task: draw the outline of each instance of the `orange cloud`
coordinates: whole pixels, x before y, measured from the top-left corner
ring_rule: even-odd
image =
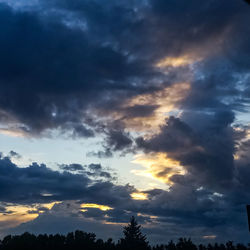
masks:
[[[164,183],[170,186],[172,185],[171,178],[172,176],[177,174],[180,175],[185,175],[186,173],[185,169],[181,166],[179,162],[170,158],[165,154],[161,153],[152,153],[146,155],[142,154],[135,156],[135,159],[131,162],[140,165],[144,168],[142,170],[138,169],[135,169],[131,171],[133,174],[150,178]]]
[[[160,68],[171,67],[178,67],[190,65],[201,60],[202,59],[193,55],[182,55],[184,56],[174,57],[167,57],[160,60],[156,65],[156,67]]]
[[[147,200],[148,199],[148,195],[144,193],[140,192],[135,192],[131,194],[132,199],[137,200]]]
[[[175,112],[178,116],[178,113],[181,114],[181,110],[179,109],[179,105],[183,99],[185,99],[189,93],[190,87],[190,82],[179,82],[160,90],[145,94],[138,95],[132,98],[127,99],[121,106],[117,111],[100,110],[93,110],[91,114],[96,114],[95,120],[107,125],[111,124],[115,121],[119,121],[123,122],[127,130],[131,132],[137,132],[142,133],[149,136],[159,131],[159,126],[165,124],[165,119],[170,116],[170,112]],[[127,110],[138,106],[154,106],[155,108],[151,114],[144,117],[142,116],[130,116],[127,112]]]
[[[101,210],[104,211],[112,210],[114,208],[104,205],[102,205],[90,203],[83,203],[82,205],[81,203],[81,208],[83,208],[83,210],[81,211],[85,210],[86,211],[84,208],[96,208]]]
[[[14,227],[26,222],[33,220],[38,217],[40,213],[44,213],[41,211],[37,210],[38,205],[32,205],[28,206],[8,204],[6,207],[6,211],[2,212],[0,212],[0,222],[4,222],[8,224],[8,227]],[[53,203],[39,204],[39,206],[47,208],[50,210],[57,202],[51,202]],[[30,211],[35,211],[31,214]]]
[[[206,235],[202,237],[205,239],[210,239],[208,240],[214,239],[218,236],[215,235]]]
[[[34,214],[30,214],[28,213],[31,208],[32,207],[26,206],[8,206],[6,212],[0,213],[0,222],[4,222],[8,224],[8,227],[14,227],[26,222],[30,221],[34,219],[39,215],[38,213]]]
[[[12,137],[25,137],[25,135],[22,131],[14,129],[12,130],[13,129],[0,128],[0,134],[1,134]]]
[[[165,120],[169,115],[169,112],[175,111],[180,112],[178,105],[188,94],[190,89],[190,83],[177,83],[158,91],[151,93],[147,94],[139,95],[127,101],[123,106],[124,110],[138,105],[153,105],[156,107],[154,111],[150,116],[142,117],[126,117],[126,114],[116,113],[115,115],[114,113],[115,119],[122,119],[125,124],[127,129],[137,132],[149,133],[150,134],[154,133],[158,130],[160,125],[164,124]]]

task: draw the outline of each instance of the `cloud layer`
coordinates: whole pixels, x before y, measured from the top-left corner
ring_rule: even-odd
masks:
[[[186,233],[198,238],[210,233],[220,240],[227,239],[244,240],[246,230],[245,206],[249,201],[250,159],[248,155],[250,145],[249,128],[249,38],[250,9],[243,1],[227,0],[218,1],[210,0],[203,3],[197,0],[188,1],[182,0],[108,1],[104,3],[98,0],[71,1],[41,0],[31,5],[24,3],[17,6],[10,1],[0,1],[0,26],[4,36],[0,36],[0,133],[33,138],[64,136],[75,138],[100,138],[103,149],[96,152],[90,152],[88,156],[111,157],[116,151],[122,155],[142,153],[141,160],[161,155],[165,160],[152,163],[146,173],[166,184],[166,190],[156,189],[139,190],[130,185],[118,185],[119,181],[106,169],[99,164],[81,165],[76,163],[60,165],[58,172],[43,164],[37,163],[21,168],[14,164],[9,157],[21,157],[15,151],[11,151],[8,157],[0,156],[0,189],[0,214],[7,214],[9,203],[21,206],[58,202],[62,202],[40,214],[33,222],[20,226],[26,229],[44,226],[45,231],[52,218],[57,220],[67,214],[68,223],[81,224],[93,218],[96,228],[126,222],[131,214],[137,214],[146,231],[151,233],[155,238],[162,238],[166,230],[171,238]],[[113,208],[105,211],[95,207],[82,211],[81,203],[101,204]],[[147,199],[136,200],[131,198],[133,192],[138,192]]]

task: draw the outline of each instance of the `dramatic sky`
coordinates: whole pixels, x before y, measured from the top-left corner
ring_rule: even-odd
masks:
[[[77,229],[96,233],[98,237],[121,238],[123,225],[135,214],[151,242],[163,242],[183,236],[191,237],[196,241],[224,241],[228,239],[243,243],[249,239],[245,205],[250,202],[250,12],[250,6],[240,0],[41,0],[0,0],[0,208],[0,236],[27,231],[35,233],[64,233]]]

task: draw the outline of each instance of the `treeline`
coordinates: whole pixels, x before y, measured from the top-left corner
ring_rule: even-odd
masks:
[[[148,242],[145,235],[141,234],[141,226],[137,224],[136,220],[132,216],[130,223],[123,229],[124,237],[116,243],[110,238],[106,242],[101,239],[96,239],[96,235],[93,233],[88,233],[78,230],[73,233],[68,233],[66,236],[58,234],[54,235],[41,234],[37,236],[33,234],[27,233],[17,236],[7,235],[0,243],[0,250],[102,250],[166,250],[250,250],[250,244],[248,247],[241,244],[234,245],[231,241],[225,244],[221,244],[195,245],[190,239],[180,238],[176,244],[172,241],[164,245],[158,245],[151,247]]]

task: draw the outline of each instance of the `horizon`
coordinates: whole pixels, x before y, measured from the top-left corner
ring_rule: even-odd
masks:
[[[141,240],[146,244],[143,249],[148,246],[151,248],[154,247],[165,245],[167,250],[169,245],[173,244],[177,247],[181,242],[185,242],[182,249],[190,249],[189,241],[196,249],[201,249],[201,244],[203,250],[208,249],[210,244],[211,248],[209,249],[224,249],[226,248],[231,249],[232,246],[239,249],[244,250],[240,247],[245,247],[245,250],[249,249],[249,242],[245,245],[240,242],[234,242],[229,240],[222,242],[213,241],[215,238],[207,236],[207,240],[193,242],[191,238],[181,237],[174,239],[165,239],[164,242],[152,242],[148,241],[148,235],[144,234],[142,226],[138,223],[136,217],[132,216],[128,222],[125,226],[121,227],[121,235],[117,238],[113,238],[112,235],[103,239],[98,237],[94,232],[86,232],[77,228],[75,231],[61,234],[57,232],[56,234],[40,233],[36,233],[24,232],[21,234],[10,234],[6,235],[2,240],[0,237],[0,247],[2,246],[4,248],[12,245],[11,241],[15,242],[17,239],[17,247],[25,247],[18,244],[18,239],[24,238],[22,244],[27,244],[29,247],[30,240],[27,238],[35,236],[37,240],[42,238],[45,243],[49,244],[49,239],[53,238],[57,238],[59,235],[63,244],[67,244],[67,238],[72,238],[76,241],[80,234],[81,236],[80,244],[84,244],[84,242],[91,238],[92,243],[97,244],[101,239],[102,243],[113,243],[119,250],[124,241],[131,240],[130,236],[135,240],[134,244],[137,244],[136,241]],[[127,248],[129,249],[136,249],[139,247],[134,245]],[[37,243],[39,247],[43,245],[39,240]],[[34,245],[34,243],[34,237],[32,241]],[[130,235],[129,239],[127,234]],[[84,234],[87,237],[83,237]],[[124,245],[125,249],[127,249]]]

